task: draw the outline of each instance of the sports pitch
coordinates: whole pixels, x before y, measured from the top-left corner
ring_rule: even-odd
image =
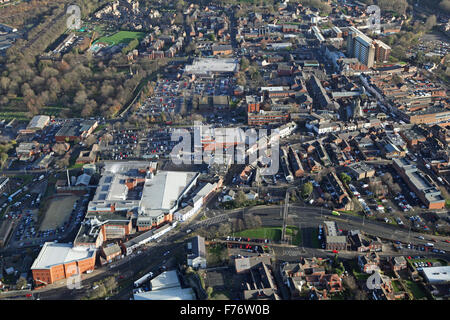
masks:
[[[105,36],[98,39],[96,42],[101,42],[106,43],[110,45],[116,45],[120,43],[124,43],[128,44],[130,42],[135,39],[142,40],[145,36],[145,32],[122,31],[121,31],[109,36]]]

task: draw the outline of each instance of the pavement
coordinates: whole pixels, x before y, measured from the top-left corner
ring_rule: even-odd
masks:
[[[86,296],[93,283],[111,275],[125,277],[118,282],[121,286],[118,292],[112,299],[129,299],[132,294],[133,282],[144,274],[153,271],[156,275],[161,266],[168,263],[169,257],[163,254],[170,249],[170,257],[179,254],[184,254],[184,247],[183,240],[187,237],[186,230],[222,223],[230,218],[250,213],[261,216],[263,226],[282,226],[281,218],[282,206],[275,205],[271,206],[260,206],[230,210],[209,210],[207,215],[212,217],[198,222],[201,215],[197,215],[193,220],[184,224],[162,237],[162,241],[158,243],[152,242],[145,246],[140,255],[136,253],[120,262],[112,263],[113,268],[109,266],[96,269],[92,274],[82,274],[82,289],[68,289],[65,281],[50,285],[45,288],[36,290],[42,300],[62,300],[80,299]],[[335,220],[341,229],[358,229],[366,233],[391,241],[395,240],[417,244],[424,244],[430,241],[417,239],[420,233],[411,232],[392,225],[368,219],[364,219],[364,225],[361,217],[342,214],[340,217],[332,216],[329,210],[311,207],[304,207],[292,205],[289,207],[288,224],[299,225],[303,232],[309,228],[315,228],[325,220]],[[323,249],[311,248],[305,238],[310,236],[303,234],[303,247],[276,244],[270,245],[277,260],[294,261],[300,256],[332,257],[334,254]],[[426,255],[449,259],[449,254],[435,254],[431,252],[425,252],[414,250],[406,250],[399,252],[388,250],[379,255]],[[446,237],[432,236],[439,241],[434,246],[445,251],[450,251],[450,244],[443,242]],[[357,256],[357,252],[339,252],[340,257],[349,258]]]

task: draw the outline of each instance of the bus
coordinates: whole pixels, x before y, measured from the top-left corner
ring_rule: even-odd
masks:
[[[336,211],[332,211],[332,215],[338,216],[342,215],[340,213]]]

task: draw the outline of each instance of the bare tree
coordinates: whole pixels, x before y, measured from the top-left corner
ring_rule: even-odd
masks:
[[[91,135],[87,137],[84,142],[86,145],[90,147],[91,146],[98,141],[97,140],[97,139],[95,135]]]

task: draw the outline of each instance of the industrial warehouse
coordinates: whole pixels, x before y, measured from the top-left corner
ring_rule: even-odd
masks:
[[[196,183],[200,174],[196,172],[176,171],[159,171],[156,162],[141,161],[115,162],[105,162],[98,185],[92,199],[88,204],[86,216],[79,229],[73,244],[46,243],[33,265],[33,278],[37,285],[46,284],[69,277],[71,273],[66,270],[68,262],[80,264],[80,273],[94,268],[96,261],[101,265],[105,265],[126,255],[148,242],[156,239],[174,228],[179,221],[186,221],[199,211],[209,198],[218,188],[219,183]],[[89,253],[89,268],[83,267],[87,258],[73,254],[79,252]],[[54,257],[58,250],[58,256],[67,257],[60,261],[56,261]],[[65,255],[60,254],[64,249]]]

